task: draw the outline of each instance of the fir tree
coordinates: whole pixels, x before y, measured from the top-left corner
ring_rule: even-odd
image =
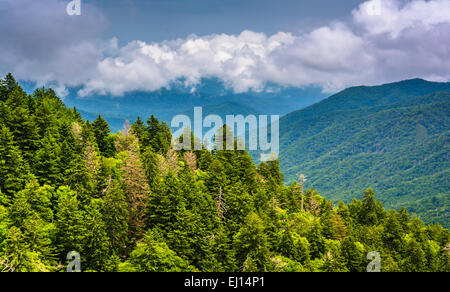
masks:
[[[6,195],[11,196],[15,192],[23,188],[25,184],[27,175],[29,170],[28,166],[23,159],[19,149],[15,144],[13,140],[13,136],[7,127],[3,126],[0,129],[0,188]]]

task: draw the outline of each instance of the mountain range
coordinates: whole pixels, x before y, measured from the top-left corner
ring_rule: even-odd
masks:
[[[244,93],[235,93],[221,82],[214,79],[206,79],[194,88],[185,86],[181,83],[174,83],[168,88],[164,88],[154,92],[132,92],[123,97],[118,97],[99,95],[95,95],[87,97],[77,97],[77,90],[71,90],[69,95],[64,98],[64,103],[69,107],[76,107],[85,119],[93,121],[100,113],[109,123],[113,132],[120,131],[126,120],[134,121],[138,115],[143,119],[147,119],[150,115],[154,115],[169,124],[174,116],[180,114],[193,115],[193,107],[203,107],[203,113],[223,115],[236,113],[243,114],[265,114],[282,116],[289,113],[293,110],[303,108],[326,98],[326,94],[318,87],[297,88],[293,87],[282,87],[274,85],[269,85],[261,92],[252,91]]]
[[[312,187],[336,202],[341,200],[347,202],[360,197],[365,189],[372,187],[386,207],[397,209],[403,207],[416,214],[427,223],[438,222],[450,228],[449,208],[450,194],[450,83],[430,82],[419,78],[377,86],[361,86],[349,88],[327,98],[319,88],[286,88],[273,86],[261,92],[250,92],[237,95],[216,80],[206,80],[194,90],[179,84],[152,93],[134,92],[124,97],[98,96],[78,98],[75,91],[63,100],[68,106],[77,108],[84,118],[93,121],[100,113],[110,124],[113,132],[120,130],[126,119],[132,121],[139,115],[145,120],[152,114],[169,124],[174,115],[183,114],[192,117],[194,106],[203,106],[203,117],[211,114],[224,115],[276,114],[282,116],[280,120],[280,159],[281,169],[285,176],[285,183],[289,184],[296,180],[300,173],[308,176],[307,187]],[[260,152],[250,152],[257,163]]]
[[[293,182],[301,172],[308,176],[307,187],[313,187],[330,199],[347,201],[360,197],[364,189],[372,187],[381,201],[389,208],[397,208],[404,207],[417,214],[427,222],[439,222],[449,227],[450,165],[449,161],[450,145],[450,83],[436,83],[419,79],[415,79],[373,87],[356,87],[347,89],[318,103],[287,115],[280,120],[280,156],[281,166],[287,183]]]

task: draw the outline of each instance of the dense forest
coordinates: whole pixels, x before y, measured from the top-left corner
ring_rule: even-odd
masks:
[[[437,222],[450,229],[450,205],[446,202],[450,201],[450,162],[449,158],[450,132],[450,83],[439,83],[416,79],[378,86],[350,88],[311,106],[284,116],[280,121],[280,151],[281,168],[288,183],[296,180],[299,172],[304,172],[310,177],[306,187],[313,187],[324,196],[336,202],[340,201],[349,202],[370,184],[385,207],[397,209],[404,206],[409,212],[417,214],[425,223]]]
[[[305,189],[297,182],[285,187],[278,160],[256,166],[247,151],[173,151],[171,129],[152,115],[146,122],[140,118],[117,134],[111,133],[108,123],[100,116],[93,122],[84,121],[77,110],[67,108],[52,89],[38,89],[31,95],[26,94],[10,74],[0,82],[0,271],[20,272],[27,271],[66,271],[68,252],[75,251],[81,254],[81,271],[124,272],[209,271],[272,271],[281,272],[302,271],[365,272],[368,265],[367,254],[376,250],[381,256],[381,272],[398,271],[450,271],[450,232],[438,224],[425,226],[422,221],[403,209],[386,211],[371,189],[361,190],[361,199],[335,205],[312,189]]]

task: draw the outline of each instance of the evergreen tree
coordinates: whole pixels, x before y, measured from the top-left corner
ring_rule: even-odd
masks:
[[[124,256],[125,254],[126,247],[128,243],[128,206],[126,201],[126,197],[118,181],[116,180],[112,180],[106,190],[106,194],[104,198],[103,211],[107,234],[111,242],[111,247],[116,255],[120,256]]]
[[[108,139],[110,131],[110,129],[108,123],[99,115],[92,125],[93,130],[96,140],[99,149],[102,155],[106,157],[112,157],[115,151],[115,145],[113,144],[114,140]]]
[[[148,232],[144,237],[143,241],[138,244],[136,248],[131,254],[129,260],[120,266],[119,271],[124,272],[187,272],[192,271],[195,269],[189,265],[189,263],[181,258],[173,251],[160,239],[155,238],[152,232]]]
[[[87,230],[85,220],[86,218],[84,212],[80,208],[76,193],[71,190],[67,187],[60,187],[57,192],[58,204],[56,210],[55,222],[57,230],[55,242],[58,253],[64,263],[67,253],[75,251],[82,255],[88,252],[86,244],[86,238]]]
[[[113,251],[108,233],[107,226],[103,220],[103,216],[101,212],[103,208],[103,204],[101,200],[95,199],[90,202],[90,203],[87,209],[86,220],[86,245],[84,249],[85,265],[85,270],[112,272],[110,271],[115,271],[118,264],[119,258]]]
[[[58,186],[63,180],[62,176],[62,172],[60,168],[61,162],[60,164],[61,150],[56,140],[51,134],[47,134],[42,141],[42,147],[37,151],[34,164],[34,174],[38,177],[41,184],[46,184],[54,186]]]
[[[13,141],[13,137],[11,133],[7,127],[3,126],[0,129],[0,188],[6,195],[11,196],[15,192],[23,188],[25,184],[27,175],[29,170],[28,166],[22,157],[20,151]]]
[[[236,252],[236,255],[239,265],[244,267],[244,271],[252,271],[252,266],[256,267],[258,271],[267,271],[269,264],[269,260],[270,252],[266,234],[264,232],[264,226],[262,221],[256,213],[252,213],[245,219],[245,224],[236,235],[234,240],[234,244]]]
[[[8,99],[5,103],[10,111],[9,120],[6,122],[13,135],[15,142],[23,154],[24,158],[28,161],[32,161],[35,152],[39,147],[39,130],[35,122],[35,118],[30,112],[28,102],[28,98],[25,92],[18,85],[8,94]]]
[[[125,150],[125,157],[121,169],[128,207],[128,225],[129,241],[134,242],[140,238],[143,234],[145,223],[145,219],[147,203],[149,199],[150,190],[146,178],[146,174],[139,156],[139,147],[137,138],[133,135],[131,130],[129,128],[126,132],[118,137],[117,143],[123,146],[117,147],[120,149]]]

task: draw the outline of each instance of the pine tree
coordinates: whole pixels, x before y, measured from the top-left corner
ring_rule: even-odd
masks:
[[[425,272],[426,270],[427,262],[425,253],[422,248],[420,244],[413,238],[406,243],[404,258],[402,265],[404,271],[411,272]]]
[[[60,168],[60,164],[61,150],[56,140],[51,134],[47,134],[42,141],[42,147],[37,151],[34,164],[34,172],[39,179],[41,184],[46,184],[54,186],[58,186],[62,181],[62,173]]]
[[[361,224],[372,225],[376,225],[383,216],[383,207],[375,199],[375,194],[372,189],[368,189],[368,190],[364,192],[362,203],[362,205],[359,216]]]
[[[145,149],[145,146],[142,144],[144,137],[146,129],[146,127],[144,123],[140,117],[138,116],[136,120],[131,127],[132,130],[134,134],[139,139],[140,143],[141,149]]]
[[[350,272],[362,272],[366,271],[365,258],[366,254],[364,252],[364,246],[360,243],[353,240],[353,239],[349,237],[344,240],[342,244],[342,251],[347,262],[347,267]]]
[[[181,258],[172,250],[168,247],[166,243],[159,238],[158,240],[151,231],[145,234],[145,235],[143,240],[139,243],[126,262],[120,266],[119,271],[124,272],[190,272],[195,269],[186,261]]]
[[[9,94],[6,104],[10,111],[10,119],[6,122],[13,135],[16,144],[22,152],[23,157],[29,162],[33,160],[34,154],[39,147],[39,129],[35,123],[34,116],[30,114],[28,103],[28,98],[25,92],[17,85]]]
[[[11,73],[9,73],[6,75],[4,80],[0,79],[0,101],[6,101],[8,98],[8,96],[12,90],[18,86],[18,84],[15,79]]]
[[[55,243],[57,247],[58,253],[63,262],[64,262],[68,252],[75,251],[82,255],[86,252],[88,252],[86,244],[86,238],[87,230],[85,220],[85,214],[80,208],[76,193],[71,190],[67,187],[60,187],[57,192],[58,204],[56,210],[55,222],[57,230]]]
[[[0,129],[0,188],[6,195],[11,196],[15,192],[23,188],[25,184],[27,175],[29,170],[28,166],[23,159],[20,151],[13,141],[13,137],[11,133],[7,127],[3,126]]]
[[[33,94],[33,99],[34,105],[32,109],[36,124],[39,129],[39,135],[42,137],[49,133],[54,135],[57,130],[59,125],[66,117],[64,105],[60,99],[56,96],[55,92],[51,89],[40,88],[35,90]]]
[[[115,147],[112,140],[108,139],[110,131],[110,128],[106,120],[105,120],[99,115],[92,125],[93,130],[96,140],[99,149],[102,155],[106,157],[112,157],[114,153],[115,149]]]
[[[6,242],[6,247],[2,258],[0,258],[0,272],[45,272],[50,271],[40,259],[40,254],[37,252],[31,250],[29,243],[25,240],[23,235],[19,228],[12,226],[8,231]]]
[[[126,247],[128,243],[127,236],[128,238],[128,206],[126,201],[126,197],[118,181],[116,180],[112,180],[106,189],[106,193],[104,199],[103,211],[107,234],[111,241],[111,247],[116,255],[120,256],[124,256],[125,254]]]
[[[150,190],[147,183],[146,174],[139,156],[139,147],[137,138],[133,135],[131,130],[129,128],[126,132],[118,137],[117,143],[122,146],[117,148],[120,149],[125,150],[126,156],[123,162],[121,169],[125,191],[127,198],[129,219],[128,220],[129,240],[133,242],[140,238],[143,234],[145,223],[146,208],[149,197]]]
[[[86,244],[84,256],[85,258],[85,270],[110,272],[115,271],[119,261],[118,257],[114,252],[108,234],[107,226],[104,221],[102,213],[103,205],[102,201],[98,199],[95,199],[90,202],[86,215],[86,228],[87,232],[86,237]]]
[[[146,133],[142,134],[141,144],[144,150],[149,146],[153,152],[158,153],[160,152],[165,155],[170,148],[172,141],[172,135],[170,129],[165,122],[160,123],[158,119],[152,115],[148,121],[147,120],[148,127],[145,128],[145,132]]]
[[[270,252],[267,237],[264,231],[264,226],[262,221],[256,213],[251,213],[246,219],[245,224],[236,235],[234,240],[234,244],[236,252],[236,257],[240,266],[244,266],[244,272],[253,270],[251,269],[245,269],[245,262],[253,262],[258,271],[267,271],[269,264],[269,260]]]

